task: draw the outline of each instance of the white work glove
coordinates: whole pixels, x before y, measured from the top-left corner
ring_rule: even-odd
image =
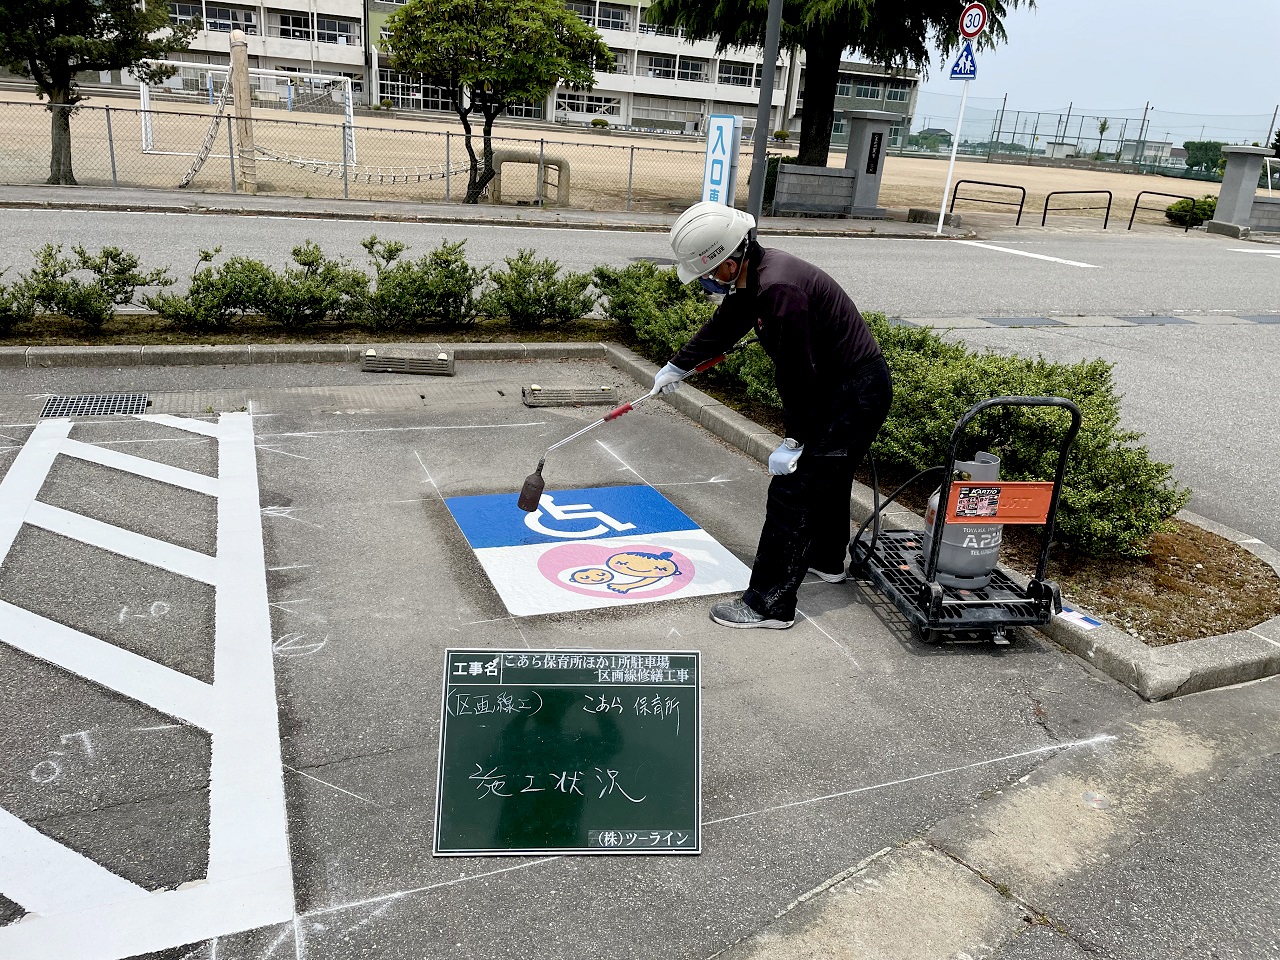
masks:
[[[803,451],[803,445],[788,438],[782,442],[770,456],[768,462],[768,472],[772,475],[779,476],[791,474],[797,469],[799,459]]]
[[[668,362],[655,376],[654,384],[650,392],[651,396],[660,393],[668,393],[674,391],[681,380],[688,376],[688,371],[679,368]]]

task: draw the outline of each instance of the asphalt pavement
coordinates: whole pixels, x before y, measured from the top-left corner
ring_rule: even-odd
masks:
[[[864,584],[805,583],[797,625],[786,632],[728,631],[707,620],[708,596],[513,617],[445,500],[514,493],[545,447],[598,417],[601,407],[526,407],[520,396],[530,383],[641,391],[628,363],[543,356],[531,348],[521,360],[459,359],[453,379],[362,373],[355,356],[323,363],[84,364],[65,354],[56,366],[5,366],[0,394],[0,533],[0,631],[0,958],[218,960],[541,956],[987,958],[1280,957],[1280,855],[1271,825],[1279,796],[1276,679],[1150,702],[1039,632],[1023,631],[1010,647],[919,644],[893,609]],[[432,857],[445,649],[702,651],[701,854],[692,856]],[[1125,413],[1181,459],[1187,444],[1267,432],[1265,414],[1249,419],[1248,391],[1279,328],[1247,318],[1242,300],[1225,323],[1148,326],[1127,321],[1037,330],[968,324],[964,337],[1002,349],[1105,349],[1130,387]],[[631,485],[655,489],[738,559],[751,562],[767,480],[752,440],[709,430],[707,410],[651,403],[548,457],[549,494]],[[47,395],[141,393],[152,402],[139,416],[41,418]],[[1228,383],[1231,431],[1190,422],[1183,436],[1163,430],[1163,416],[1207,417]],[[1206,474],[1200,496],[1235,497],[1234,481],[1189,460]],[[1160,375],[1191,354],[1210,377]]]

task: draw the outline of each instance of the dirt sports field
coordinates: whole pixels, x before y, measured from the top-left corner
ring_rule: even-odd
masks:
[[[555,203],[558,175],[568,176],[570,208],[667,212],[680,209],[700,196],[704,155],[697,141],[510,121],[495,129],[495,148],[512,156],[501,180],[501,202],[515,204],[536,203],[539,158],[545,168],[544,203]],[[187,188],[194,193],[230,193],[231,182],[226,121],[214,125],[210,104],[154,102],[150,117],[144,115],[135,96],[93,97],[72,117],[73,157],[77,179],[83,184],[175,188],[191,168],[202,143],[211,136],[209,154]],[[345,191],[352,199],[459,201],[465,193],[468,158],[457,120],[391,112],[355,118],[354,159],[347,157]],[[1195,197],[1217,193],[1218,184],[1172,178],[1075,169],[957,160],[953,181],[981,181],[1012,185],[1003,189],[964,183],[954,210],[971,222],[1013,222],[1017,207],[973,202],[972,198],[1016,202],[1020,187],[1027,191],[1022,225],[1039,224],[1047,194],[1056,191],[1111,191],[1111,227],[1126,225],[1140,190]],[[339,115],[293,112],[262,107],[254,110],[257,192],[321,198],[344,196],[343,148]],[[0,104],[0,182],[42,183],[48,169],[49,117],[32,95],[9,92]],[[888,156],[885,162],[880,204],[902,213],[913,207],[938,210],[948,167],[946,159]],[[1105,193],[1054,196],[1048,223],[1097,229],[1104,215]],[[1162,213],[1172,197],[1146,196],[1137,222],[1167,223]],[[770,153],[794,153],[795,145],[770,144]],[[745,204],[748,183],[741,176],[737,200]],[[844,155],[833,151],[828,164],[842,167]],[[106,107],[110,107],[110,150]]]

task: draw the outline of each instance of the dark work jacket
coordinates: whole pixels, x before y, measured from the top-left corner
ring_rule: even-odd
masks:
[[[833,402],[841,385],[852,377],[856,368],[881,353],[878,345],[853,301],[833,278],[808,262],[777,249],[766,249],[753,242],[748,249],[748,281],[745,287],[725,297],[717,311],[670,361],[686,371],[730,348],[753,328],[776,368],[776,385],[783,403],[786,435],[802,443],[821,432],[834,416]]]

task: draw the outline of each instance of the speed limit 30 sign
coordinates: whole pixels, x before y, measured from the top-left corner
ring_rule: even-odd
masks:
[[[965,7],[960,18],[960,33],[966,40],[970,40],[981,34],[986,28],[988,21],[988,13],[986,7],[981,2],[972,2]]]

